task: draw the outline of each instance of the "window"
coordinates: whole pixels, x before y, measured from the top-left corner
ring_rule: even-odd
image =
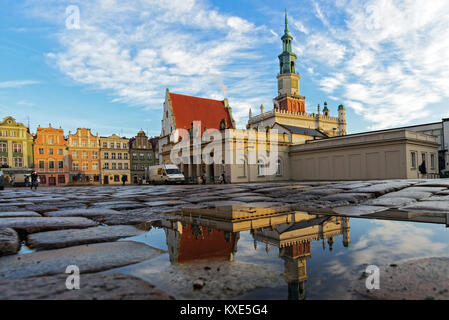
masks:
[[[148,153],[148,156],[149,160],[152,160],[152,154],[150,153]]]
[[[277,176],[281,176],[282,175],[281,170],[281,161],[279,158],[276,163],[276,174]]]
[[[133,153],[133,160],[137,160],[137,154],[135,153]]]
[[[141,170],[145,170],[145,165],[141,165]]]
[[[54,169],[54,161],[49,161],[49,169]]]
[[[54,139],[52,138],[49,139],[49,143],[50,145],[54,144]]]
[[[7,166],[8,164],[8,159],[4,157],[1,157],[0,160],[0,167],[3,166]]]
[[[5,136],[6,138],[7,134],[7,131],[0,131],[0,136]]]
[[[78,151],[73,151],[73,154],[72,155],[74,159],[78,159]]]
[[[98,159],[98,152],[94,151],[92,153],[92,159]]]
[[[416,169],[416,152],[411,152],[411,167],[412,169]]]
[[[83,147],[87,147],[87,142],[86,141],[82,141],[82,145]]]
[[[85,171],[89,170],[89,164],[87,163],[83,163],[83,171]]]
[[[62,161],[58,161],[58,167],[59,169],[63,169],[64,167],[64,162]]]
[[[124,153],[124,159],[127,160],[128,160],[128,153]]]
[[[121,170],[122,170],[122,163],[119,163],[118,165],[118,169]]]
[[[104,169],[109,169],[109,163],[104,163]]]
[[[110,148],[114,148],[114,146],[115,148],[114,143],[110,143]]]
[[[16,131],[12,131],[11,134],[12,137],[17,137],[17,132]]]
[[[116,153],[111,153],[111,159],[116,159]]]
[[[116,165],[114,162],[112,165],[112,169],[115,170],[116,169]]]
[[[435,154],[431,154],[430,157],[430,159],[431,169],[435,169]]]
[[[20,168],[23,167],[23,159],[19,157],[18,158],[14,158],[14,165],[16,168]]]
[[[121,148],[121,144],[119,143],[118,142],[116,148],[119,149]]]
[[[126,149],[127,147],[127,143],[123,143],[123,149]]]
[[[117,175],[114,176],[114,181],[117,182],[121,181],[120,180],[120,177]]]
[[[44,161],[39,161],[39,169],[44,169],[45,168],[45,164]]]
[[[22,151],[22,145],[20,144],[14,144],[13,147],[13,151],[16,153],[21,153]]]
[[[74,141],[73,144],[73,146],[77,147],[78,145],[78,141]]]
[[[118,159],[122,159],[122,153],[121,153],[116,154],[118,155]]]
[[[0,152],[7,152],[7,144],[5,143],[0,143]]]
[[[124,169],[127,170],[129,169],[129,167],[128,163],[125,163],[124,165]]]
[[[140,156],[140,160],[145,160],[145,154],[141,153]]]
[[[63,149],[58,149],[58,153],[59,155],[63,155]]]
[[[38,151],[39,154],[42,155],[44,154],[44,149],[43,148],[39,148]]]
[[[94,170],[98,170],[98,163],[92,163],[92,169]]]
[[[82,154],[82,158],[84,159],[88,159],[88,152],[87,151],[83,151]]]
[[[106,148],[107,148],[107,142],[103,142],[103,147]]]
[[[426,160],[426,154],[424,153],[421,154],[422,158],[422,162],[425,162]]]
[[[133,166],[133,170],[136,171],[138,170],[138,166],[134,164]]]
[[[65,184],[65,176],[63,175],[58,175],[58,184]]]
[[[104,159],[109,159],[109,153],[105,152],[107,153],[104,153]]]
[[[258,166],[258,176],[264,176],[264,165],[262,160],[258,160],[257,164]]]
[[[91,144],[93,148],[94,146],[94,149],[97,145],[96,142],[92,142]]]
[[[51,148],[47,151],[49,151],[49,155],[53,155],[54,154],[54,150],[55,149]]]
[[[72,164],[72,167],[73,171],[78,171],[79,169],[79,164],[75,162]]]

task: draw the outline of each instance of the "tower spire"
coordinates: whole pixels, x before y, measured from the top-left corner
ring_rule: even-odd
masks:
[[[284,32],[286,35],[290,35],[289,29],[288,26],[288,18],[287,11],[285,8],[285,28]]]

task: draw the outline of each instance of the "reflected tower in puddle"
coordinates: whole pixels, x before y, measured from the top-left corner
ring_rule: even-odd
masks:
[[[183,209],[179,216],[160,222],[165,230],[171,264],[186,264],[198,261],[218,261],[233,262],[237,249],[237,244],[240,237],[240,232],[249,231],[254,240],[254,248],[257,249],[257,242],[264,242],[267,254],[271,245],[279,248],[279,256],[284,262],[284,278],[288,285],[288,298],[292,300],[306,299],[307,260],[311,258],[311,241],[322,241],[325,249],[327,241],[329,251],[333,250],[336,236],[342,235],[342,243],[345,248],[350,246],[350,229],[348,217],[326,216],[316,215],[295,211],[287,206],[273,206],[267,203],[263,206],[255,207],[250,204],[246,205],[236,205],[202,209]]]
[[[259,241],[279,248],[279,257],[284,260],[284,273],[285,279],[288,284],[288,298],[291,300],[306,299],[305,284],[307,280],[307,259],[311,258],[311,242],[322,240],[324,249],[326,240],[329,247],[329,251],[333,251],[333,245],[335,241],[335,236],[342,235],[342,243],[344,247],[349,247],[350,243],[350,235],[349,218],[345,217],[317,217],[312,215],[308,218],[301,221],[277,225],[273,227],[268,227],[252,230],[251,232],[255,241]]]

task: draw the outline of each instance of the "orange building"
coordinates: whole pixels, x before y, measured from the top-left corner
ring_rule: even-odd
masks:
[[[92,134],[90,129],[84,128],[78,128],[76,133],[72,135],[69,131],[68,140],[69,170],[70,182],[79,183],[100,184],[100,162],[99,155],[100,151],[99,144],[99,136]]]
[[[38,127],[34,143],[35,170],[38,174],[40,178],[40,184],[46,186],[57,186],[66,185],[69,180],[69,166],[67,146],[67,142],[65,139],[63,129],[58,129],[52,128],[50,123],[49,128],[44,128]]]

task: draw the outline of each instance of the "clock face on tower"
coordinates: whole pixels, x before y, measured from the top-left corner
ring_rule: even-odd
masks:
[[[292,89],[299,89],[299,84],[297,79],[292,79],[291,81],[291,85]]]

